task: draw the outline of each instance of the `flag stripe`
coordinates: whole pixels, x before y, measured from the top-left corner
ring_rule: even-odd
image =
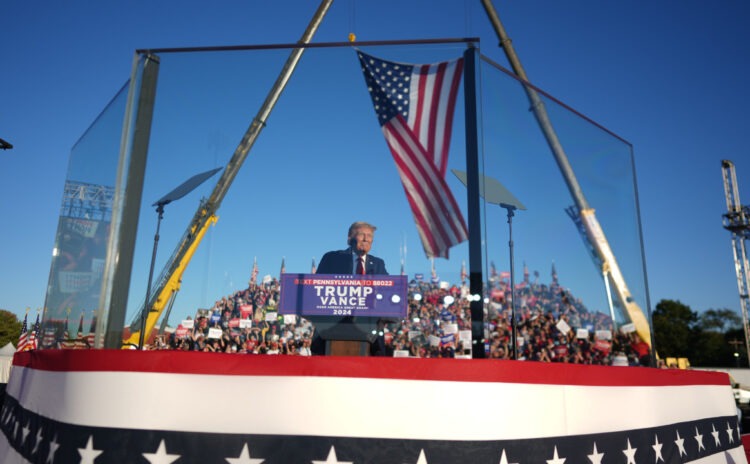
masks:
[[[403,186],[409,196],[413,198],[418,210],[412,210],[415,216],[420,216],[423,220],[422,226],[427,230],[432,230],[433,234],[429,234],[431,241],[436,242],[437,248],[429,250],[433,253],[437,253],[446,248],[451,239],[444,220],[433,220],[433,218],[441,218],[445,212],[444,204],[436,186],[437,180],[433,165],[426,163],[423,157],[419,155],[415,155],[413,150],[419,150],[420,146],[411,140],[411,133],[403,128],[401,121],[397,119],[383,127],[386,138],[399,171]]]
[[[414,140],[411,132],[403,126],[403,120],[399,115],[383,127],[385,135],[404,182],[404,174],[410,182],[410,191],[421,192],[423,201],[432,205],[429,209],[429,217],[435,221],[432,225],[443,238],[449,243],[459,243],[467,238],[467,233],[463,217],[444,179],[437,171],[434,165],[426,160],[418,142]],[[423,184],[428,188],[428,192],[424,193],[421,187]]]
[[[444,120],[443,124],[445,137],[441,139],[441,160],[440,171],[444,178],[447,171],[448,154],[453,125],[453,112],[452,110],[455,106],[456,102],[463,69],[463,58],[451,65],[455,68],[452,74],[452,79],[446,79],[446,87],[450,82],[450,88],[443,91],[448,97],[440,102],[444,102],[444,109],[440,112]]]
[[[538,384],[616,387],[703,386],[730,386],[729,375],[723,372],[695,370],[688,371],[644,368],[625,368],[606,366],[590,366],[571,364],[484,360],[369,358],[316,357],[312,359],[298,357],[254,356],[248,357],[234,354],[193,352],[120,350],[45,350],[34,352],[17,353],[13,360],[14,367],[32,367],[36,370],[90,372],[102,371],[121,372],[142,372],[196,374],[213,374],[226,371],[226,375],[303,376],[314,374],[325,376],[482,382],[534,383]]]
[[[426,137],[423,141],[423,146],[427,146],[427,152],[431,154],[434,166],[440,166],[440,155],[436,150],[436,141],[438,128],[437,125],[437,118],[440,96],[439,90],[442,88],[443,73],[445,69],[445,63],[440,63],[436,66],[433,66],[434,70],[430,75],[428,90],[430,93],[422,97],[426,100],[431,100],[431,105],[429,115],[425,129],[425,133]]]
[[[433,253],[437,250],[443,248],[436,243],[436,237],[432,234],[428,233],[429,227],[427,224],[427,219],[422,211],[421,201],[412,194],[404,183],[404,189],[414,217],[418,233],[423,244],[423,248]]]
[[[398,169],[404,189],[413,198],[418,210],[412,210],[415,216],[421,216],[424,222],[422,226],[427,230],[432,230],[431,238],[437,245],[437,249],[431,249],[430,253],[435,253],[445,248],[450,241],[449,233],[446,229],[446,224],[441,220],[433,221],[433,218],[440,217],[444,211],[440,196],[437,192],[434,166],[424,162],[424,158],[414,154],[414,150],[419,150],[419,145],[412,143],[410,131],[404,129],[398,119],[383,126],[385,135]]]
[[[420,104],[415,116],[409,115],[408,125],[419,137],[420,143],[424,146],[427,153],[431,154],[431,159],[442,175],[446,175],[449,145],[452,132],[453,109],[457,98],[459,85],[463,68],[463,58],[449,62],[414,67],[420,71],[415,73],[412,82],[412,94]]]
[[[410,93],[410,101],[414,103],[414,107],[409,113],[408,127],[413,128],[421,128],[424,126],[423,121],[425,110],[425,106],[429,105],[430,101],[426,101],[421,97],[424,95],[427,84],[427,74],[429,70],[429,65],[414,66],[415,71],[412,77],[412,81]],[[422,139],[421,134],[417,132],[420,136],[419,139]]]

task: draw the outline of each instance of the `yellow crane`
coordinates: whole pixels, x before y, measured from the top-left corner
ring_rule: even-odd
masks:
[[[602,274],[610,301],[612,305],[611,291],[614,290],[615,304],[619,305],[625,314],[629,317],[641,339],[653,347],[649,320],[633,298],[627,286],[614,254],[596,217],[595,211],[588,203],[549,118],[543,103],[535,89],[528,85],[523,85],[535,117],[546,139],[576,205],[567,210],[582,232],[584,239],[589,245]],[[527,76],[493,5],[491,0],[482,0],[482,3],[514,72],[523,82],[528,82]]]
[[[129,337],[123,341],[124,349],[141,344],[142,334],[151,334],[160,316],[179,290],[182,277],[193,255],[209,227],[217,221],[216,212],[249,152],[266,123],[267,119],[295,69],[305,49],[301,47],[292,50],[273,86],[256,116],[252,121],[207,200],[202,201],[182,238],[164,268],[146,303],[131,323]],[[334,0],[323,0],[316,11],[298,43],[309,44]]]

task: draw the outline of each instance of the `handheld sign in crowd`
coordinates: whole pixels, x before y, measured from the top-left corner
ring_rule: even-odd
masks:
[[[407,317],[407,276],[365,275],[281,274],[280,314],[295,314],[303,316],[364,316],[398,318]]]

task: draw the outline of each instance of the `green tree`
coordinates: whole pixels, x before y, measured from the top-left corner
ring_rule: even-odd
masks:
[[[702,330],[709,331],[714,331],[722,333],[725,333],[730,330],[738,328],[742,329],[742,321],[740,317],[736,312],[725,308],[720,309],[709,309],[702,313],[699,318],[699,323]]]
[[[695,336],[695,326],[699,316],[688,306],[676,300],[661,300],[657,305],[652,315],[655,344],[660,357],[687,357],[692,361],[692,346]]]
[[[692,347],[690,358],[691,365],[698,367],[731,367],[735,365],[736,361],[733,348],[727,341],[726,334],[718,331],[711,331],[699,330],[694,333],[695,338]]]
[[[694,333],[695,337],[692,363],[697,366],[704,366],[727,367],[735,366],[738,360],[734,355],[735,349],[730,342],[729,335],[730,331],[742,330],[742,321],[738,314],[730,309],[708,309],[700,315],[696,329]]]
[[[21,323],[15,314],[9,311],[0,309],[0,347],[5,346],[8,342],[12,342],[15,346],[17,344],[21,329]]]
[[[657,305],[653,315],[654,335],[657,349],[660,357],[687,357],[693,366],[710,367],[729,367],[739,365],[747,366],[747,357],[744,349],[736,349],[730,342],[738,338],[743,341],[742,321],[737,313],[728,309],[709,309],[700,314],[695,312],[688,306],[676,300],[662,300]],[[735,351],[739,356],[734,356]]]

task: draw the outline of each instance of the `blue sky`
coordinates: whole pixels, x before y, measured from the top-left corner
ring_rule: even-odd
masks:
[[[750,204],[750,161],[745,144],[750,100],[745,89],[750,49],[746,28],[750,7],[746,2],[666,1],[662,2],[528,1],[495,3],[531,82],[633,144],[651,305],[662,299],[678,299],[699,311],[711,308],[740,309],[729,236],[720,219],[726,210],[719,162],[725,158],[735,161],[743,204]],[[270,2],[221,2],[207,9],[203,2],[15,2],[1,4],[0,53],[2,57],[0,136],[16,147],[0,154],[0,210],[4,218],[0,233],[0,307],[22,315],[25,307],[43,307],[60,201],[71,148],[129,77],[135,48],[151,48],[296,42],[318,3],[290,0]],[[191,265],[190,285],[179,298],[182,316],[246,283],[254,256],[258,256],[261,274],[277,274],[281,256],[285,256],[288,271],[308,272],[310,260],[330,248],[344,248],[345,224],[360,217],[329,212],[331,204],[312,203],[307,209],[320,212],[315,221],[273,230],[284,215],[260,205],[269,192],[233,187],[219,213],[220,219]],[[314,40],[319,42],[345,41],[352,30],[360,40],[480,37],[482,53],[504,66],[506,62],[479,1],[341,1],[335,2]],[[297,156],[299,144],[315,142],[314,131],[296,128],[295,96],[315,92],[316,81],[304,80],[306,57],[272,117],[285,125],[269,126],[251,152],[252,167],[243,168],[242,184],[263,186],[269,172],[278,173],[273,186],[304,201],[304,192],[326,193],[325,172],[350,171],[400,190],[394,171],[361,169],[364,159],[323,169],[314,158]],[[172,96],[188,109],[200,104],[222,116],[236,113],[236,125],[208,129],[193,143],[203,149],[205,157],[180,167],[154,169],[143,199],[153,201],[196,172],[224,165],[259,106],[253,90],[265,94],[279,67],[265,66],[246,96],[224,95],[248,103],[231,107],[211,104],[202,92]],[[374,249],[387,258],[390,273],[399,271],[397,242],[408,239],[409,272],[427,272],[406,217],[389,229],[388,207],[372,203],[369,217],[381,227]],[[577,266],[565,266],[565,257],[534,257],[532,244],[524,241],[524,217],[518,214],[516,271],[526,259],[548,281],[550,262],[555,259],[563,284],[574,285]],[[167,210],[160,256],[165,260],[195,207],[196,198],[189,197]],[[155,219],[145,213],[133,280],[144,283]],[[365,110],[370,126],[357,127],[340,146],[354,147],[361,130],[376,143],[378,132],[370,107]],[[160,84],[178,69],[196,67],[189,58],[169,57],[163,62]],[[164,139],[152,138],[153,159],[183,134],[164,124]],[[491,258],[503,267],[505,237],[499,234]],[[457,273],[460,260],[437,264],[442,276]],[[239,88],[238,80],[217,72],[229,90]],[[249,208],[242,222],[231,212]],[[279,53],[269,59],[281,63],[286,55]],[[278,156],[288,149],[292,163]],[[142,294],[139,284],[133,283],[133,294]],[[295,127],[292,136],[278,127]],[[225,246],[234,242],[229,259]],[[181,110],[163,105],[164,112]],[[513,175],[503,180],[514,186]],[[360,79],[348,85],[363,86]]]

